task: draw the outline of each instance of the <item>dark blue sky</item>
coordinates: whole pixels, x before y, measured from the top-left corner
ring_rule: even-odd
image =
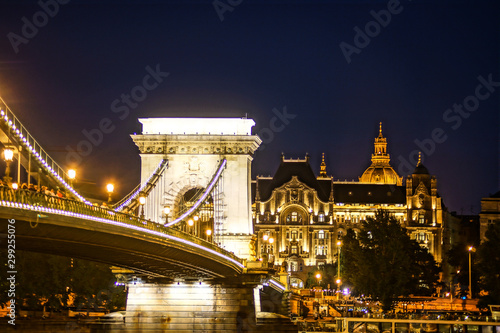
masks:
[[[61,1],[58,9],[48,6],[53,17],[38,13],[43,10],[36,1],[3,1],[0,7],[0,94],[40,143],[64,166],[69,166],[68,145],[74,149],[85,139],[83,132],[98,128],[102,119],[109,119],[109,130],[77,166],[80,176],[102,188],[109,179],[117,183],[117,191],[124,195],[139,182],[140,159],[136,148],[129,135],[140,130],[139,117],[241,117],[246,114],[257,122],[254,133],[267,134],[265,148],[256,152],[252,174],[266,175],[275,173],[282,152],[288,157],[302,157],[309,152],[313,167],[318,170],[322,151],[326,156],[328,173],[339,179],[357,179],[369,165],[378,123],[382,120],[392,164],[401,176],[409,173],[405,160],[414,165],[411,152],[424,149],[424,163],[432,174],[437,175],[439,192],[452,211],[480,213],[480,198],[499,190],[500,6],[499,1],[399,1],[334,1],[230,1],[235,5],[219,16],[211,1]],[[112,104],[117,98],[122,107],[121,94],[140,93],[148,67],[167,73],[128,114],[113,111]],[[289,117],[287,123],[269,136],[275,109],[282,113],[285,107]],[[348,62],[340,46],[355,48]],[[38,21],[37,34],[23,26]],[[366,33],[368,27],[368,41],[357,35],[360,30]],[[385,26],[375,23],[377,15]],[[422,149],[415,142],[426,142]],[[228,7],[229,0],[219,0]],[[56,0],[41,0],[50,4]]]

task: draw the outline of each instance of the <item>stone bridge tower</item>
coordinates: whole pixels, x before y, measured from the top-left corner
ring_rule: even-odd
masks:
[[[163,159],[168,159],[168,166],[157,185],[148,195],[144,209],[145,218],[160,222],[165,222],[164,207],[168,206],[171,210],[168,217],[169,221],[178,216],[180,203],[188,190],[205,188],[213,177],[221,160],[226,159],[227,163],[219,189],[219,193],[214,193],[221,209],[221,223],[218,239],[221,246],[243,258],[249,258],[249,243],[253,230],[251,210],[251,161],[261,142],[259,137],[250,133],[255,123],[252,119],[228,118],[143,118],[139,119],[143,127],[142,134],[131,136],[141,152],[141,184],[145,184]]]

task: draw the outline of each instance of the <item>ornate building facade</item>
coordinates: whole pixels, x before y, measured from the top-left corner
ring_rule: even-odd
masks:
[[[406,178],[406,185],[390,164],[390,156],[387,152],[387,140],[382,134],[382,128],[380,123],[379,134],[374,143],[374,152],[371,157],[371,164],[357,181],[339,181],[327,175],[323,154],[319,175],[315,175],[310,165],[308,155],[303,159],[287,159],[282,155],[280,164],[273,177],[258,177],[252,182],[253,212],[254,231],[257,237],[256,254],[258,258],[267,258],[272,263],[282,265],[285,261],[287,270],[299,276],[310,266],[315,266],[336,261],[342,245],[341,239],[348,229],[359,231],[362,221],[375,214],[378,209],[384,209],[392,213],[401,224],[407,228],[411,238],[416,240],[433,254],[437,262],[441,262],[443,251],[443,211],[440,198],[437,193],[437,182],[435,177],[431,176],[420,160],[414,172]]]

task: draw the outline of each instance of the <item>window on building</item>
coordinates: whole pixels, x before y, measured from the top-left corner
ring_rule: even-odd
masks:
[[[419,222],[420,224],[424,224],[425,220],[424,218],[424,214],[419,214]]]
[[[318,231],[318,239],[324,239],[325,237],[325,232],[323,230],[319,230],[321,231]]]
[[[297,222],[298,220],[298,216],[297,212],[292,212],[291,215],[291,222]]]
[[[318,217],[318,222],[324,222],[325,220],[325,215],[322,213],[320,213]]]
[[[299,234],[299,239],[302,239],[303,238],[302,233],[301,231]]]
[[[425,241],[426,239],[426,234],[424,232],[420,232],[418,235],[418,240],[421,241]]]
[[[298,246],[296,245],[292,245],[291,248],[291,254],[298,254]]]
[[[291,236],[293,240],[296,240],[298,236],[298,231],[296,230],[292,230],[291,232]]]

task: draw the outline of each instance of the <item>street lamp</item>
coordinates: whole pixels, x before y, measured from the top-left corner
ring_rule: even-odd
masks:
[[[141,207],[140,208],[140,218],[143,219],[144,219],[144,206],[146,202],[146,198],[142,192],[139,197],[139,203]]]
[[[210,237],[212,233],[212,230],[211,229],[207,229],[206,232],[207,237],[207,241],[210,241]]]
[[[471,276],[471,253],[476,251],[476,250],[473,246],[469,246],[468,248],[469,258],[469,296],[471,300],[472,298],[472,293]]]
[[[265,265],[267,265],[269,261],[268,250],[268,244],[272,244],[274,242],[274,238],[269,236],[268,234],[264,234],[263,236],[264,246],[264,254],[263,258],[265,263]]]
[[[319,273],[318,272],[315,276],[317,280],[317,284],[320,285],[320,282],[319,282],[321,278],[321,274]]]
[[[165,224],[169,223],[168,222],[168,216],[170,212],[170,208],[169,206],[165,206],[163,210],[165,215]]]
[[[6,162],[6,168],[5,173],[4,180],[9,186],[11,183],[11,177],[9,177],[10,173],[10,164],[13,160],[14,153],[12,149],[8,148],[7,148],[5,149],[4,150],[4,159]]]
[[[114,190],[114,185],[110,183],[109,182],[106,186],[106,187],[108,194],[108,203],[111,203],[112,201],[112,194]]]
[[[337,244],[338,256],[337,260],[338,272],[337,279],[337,283],[339,286],[340,287],[341,280],[340,277],[340,259],[341,245],[342,245],[341,241],[338,241]]]
[[[189,219],[188,222],[189,229],[189,233],[192,234],[192,228],[194,224],[194,223],[193,219]]]
[[[73,188],[73,183],[76,177],[76,170],[72,169],[69,169],[67,173],[68,175],[70,187],[71,185]]]
[[[268,258],[268,263],[271,255],[272,256],[272,260],[273,259],[271,263],[274,264],[274,254],[271,252],[270,256]],[[271,237],[269,239],[269,244],[273,245],[272,244],[274,243],[274,239],[275,238]]]

